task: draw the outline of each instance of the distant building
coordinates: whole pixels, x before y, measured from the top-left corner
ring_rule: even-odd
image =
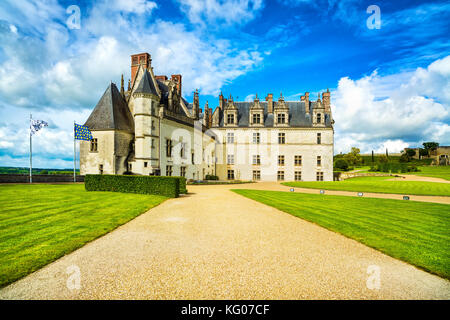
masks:
[[[436,150],[430,151],[429,157],[427,158],[432,158],[433,160],[431,164],[434,165],[450,165],[450,146],[439,146]],[[415,151],[416,153],[413,157],[414,159],[418,159],[420,158],[419,151],[420,148],[404,148],[405,153],[407,149],[411,149]]]
[[[93,141],[82,141],[80,149],[80,174],[92,173],[117,174],[128,173],[146,175],[184,176],[189,179],[204,179],[206,175],[218,175],[220,180],[265,180],[269,181],[296,180],[313,181],[318,180],[333,181],[333,156],[334,134],[329,91],[320,94],[316,101],[311,101],[308,92],[298,101],[285,101],[281,93],[277,101],[269,93],[263,102],[256,96],[253,102],[235,102],[231,96],[227,99],[220,93],[218,107],[213,111],[207,102],[203,111],[199,106],[199,94],[196,90],[192,103],[188,103],[181,95],[182,75],[154,76],[149,53],[131,55],[131,79],[125,92],[122,76],[120,91],[112,82],[108,87],[86,122],[94,137]]]

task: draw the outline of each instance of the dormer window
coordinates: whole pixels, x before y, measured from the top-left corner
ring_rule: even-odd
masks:
[[[260,124],[261,122],[261,115],[259,113],[255,113],[254,115],[253,113],[252,122],[254,124]]]
[[[280,124],[285,124],[286,122],[286,117],[284,113],[279,113],[277,117],[277,123]]]
[[[234,124],[234,114],[228,114],[227,117],[227,124]]]
[[[317,115],[317,123],[321,123],[321,119],[322,121],[321,116],[321,115],[319,112]]]

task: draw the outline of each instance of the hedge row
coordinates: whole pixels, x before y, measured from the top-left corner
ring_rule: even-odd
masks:
[[[129,193],[150,194],[161,195],[169,197],[178,197],[180,193],[187,193],[186,188],[186,179],[181,177],[149,176],[131,175],[95,175],[89,174],[85,176],[85,189],[88,191],[108,191]]]

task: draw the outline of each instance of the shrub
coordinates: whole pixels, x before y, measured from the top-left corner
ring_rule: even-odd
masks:
[[[406,153],[404,153],[400,156],[399,161],[399,162],[406,163],[404,162],[409,162],[410,160],[410,156]]]
[[[341,159],[337,159],[334,164],[334,167],[340,169],[344,171],[347,171],[349,166],[348,162],[344,159],[340,158]]]
[[[219,177],[215,175],[206,175],[205,178],[205,180],[219,180]]]
[[[40,174],[49,174],[48,170],[42,170],[41,169]]]
[[[180,185],[183,184],[181,180],[185,180],[178,177],[145,176],[117,175],[93,175],[89,174],[85,176],[85,189],[88,191],[108,191],[129,193],[150,194],[161,195],[169,197],[178,197],[180,192]]]

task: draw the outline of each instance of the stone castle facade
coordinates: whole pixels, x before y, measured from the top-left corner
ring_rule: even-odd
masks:
[[[197,90],[191,104],[182,97],[182,75],[162,76],[154,75],[149,53],[131,55],[131,77],[126,92],[122,76],[120,91],[112,82],[108,87],[86,122],[93,135],[93,141],[80,141],[80,174],[135,174],[146,175],[183,176],[188,179],[201,180],[208,175],[217,175],[220,180],[258,180],[273,181],[294,180],[313,181],[320,180],[333,181],[333,156],[334,134],[329,91],[323,93],[314,101],[310,100],[308,91],[299,101],[285,101],[282,95],[275,101],[271,93],[262,101],[256,96],[253,102],[235,102],[231,96],[227,99],[220,93],[219,104],[214,110],[206,104],[203,110],[199,107],[199,95]]]

